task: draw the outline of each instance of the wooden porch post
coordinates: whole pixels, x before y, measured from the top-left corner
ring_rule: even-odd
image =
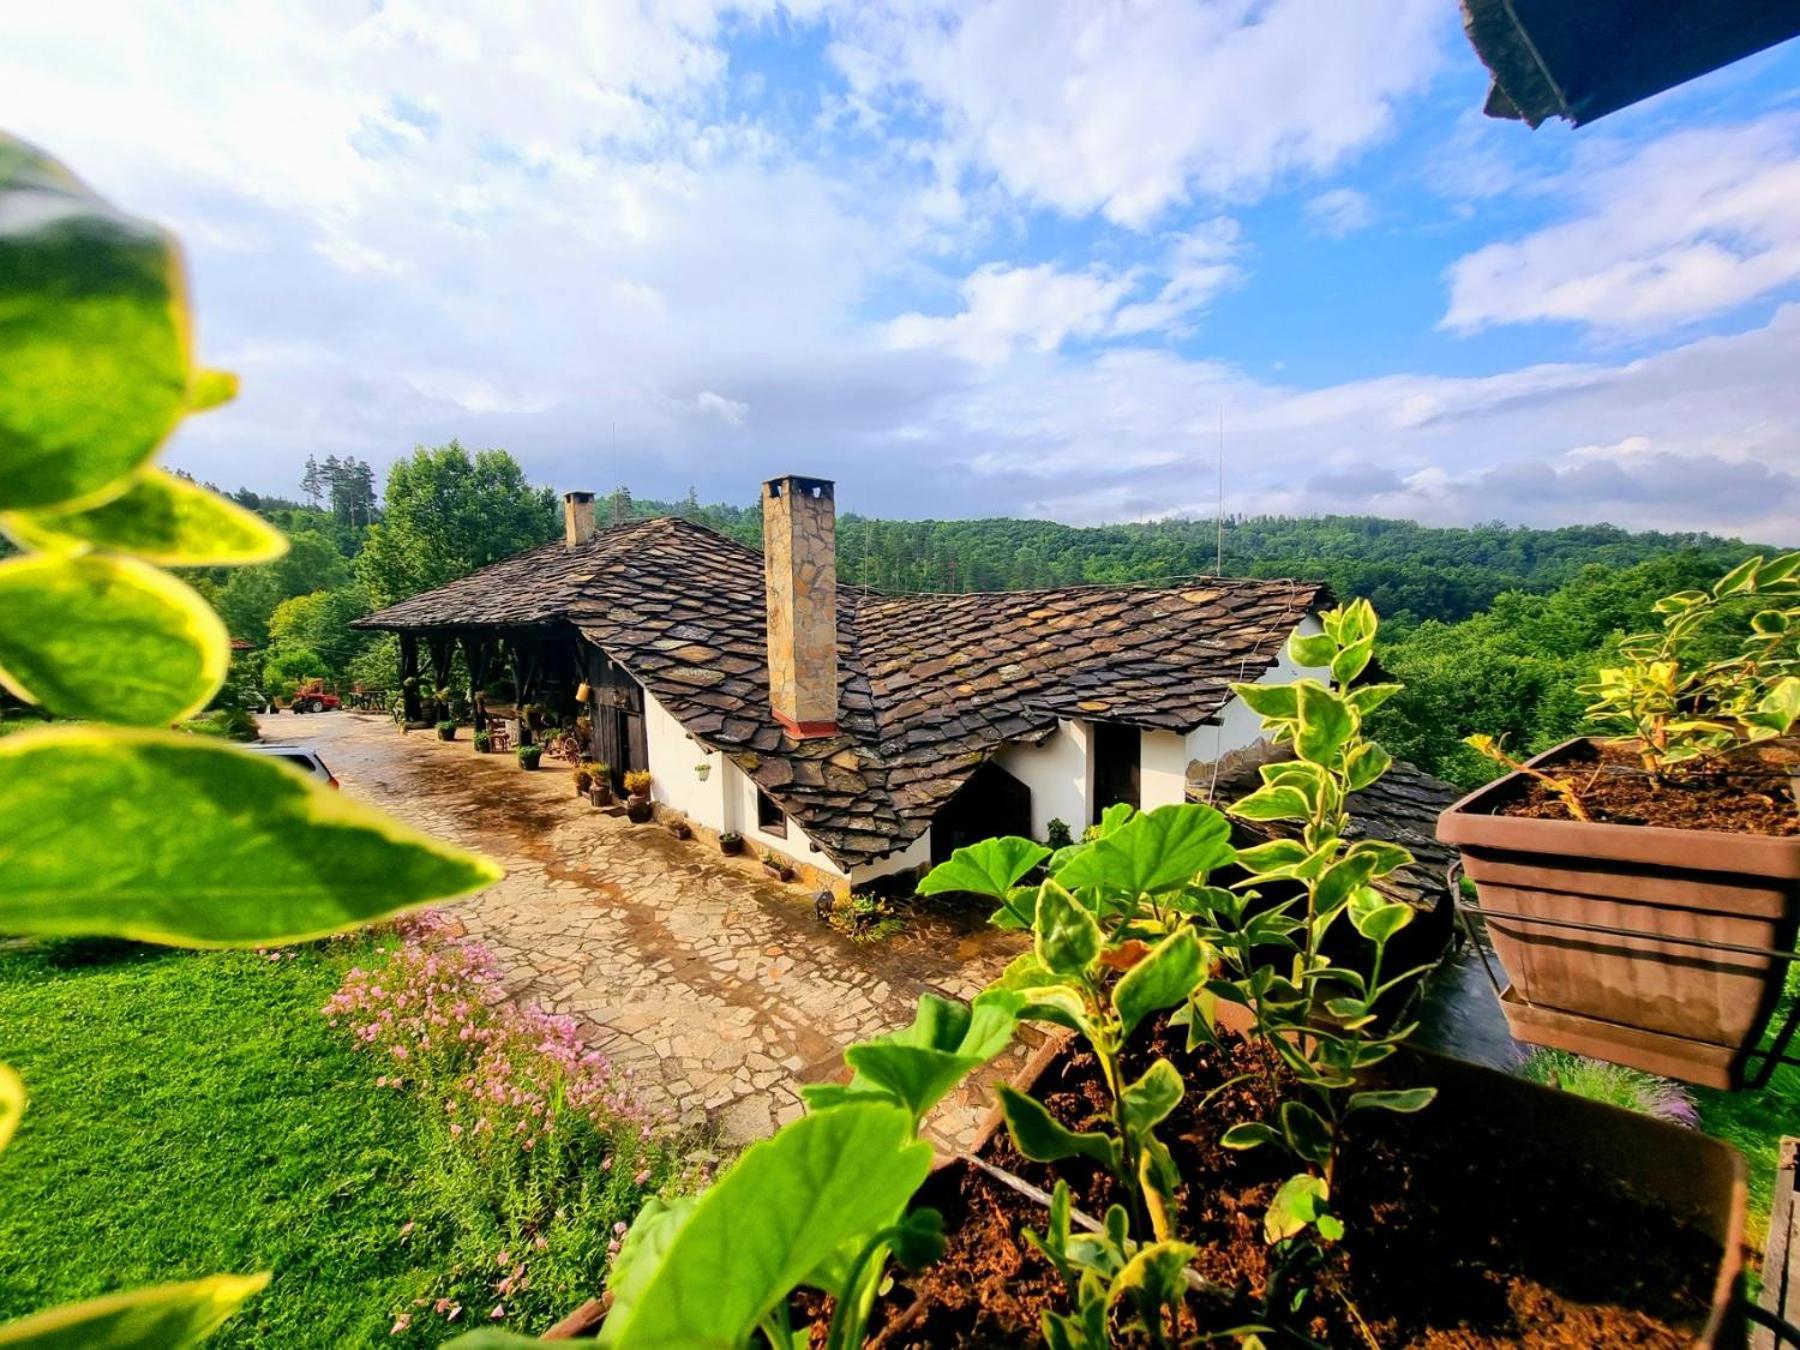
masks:
[[[478,732],[486,729],[487,718],[481,703],[481,693],[488,677],[491,646],[487,640],[465,634],[462,640],[470,681],[468,694],[474,730]]]
[[[419,670],[419,658],[417,638],[413,633],[403,631],[400,635],[400,676],[402,689],[403,717],[406,722],[413,723],[423,720],[417,683]]]

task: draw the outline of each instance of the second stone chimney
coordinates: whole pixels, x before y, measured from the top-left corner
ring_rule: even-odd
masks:
[[[766,590],[768,663],[773,716],[796,738],[830,736],[838,733],[838,673],[836,607],[834,484],[827,480],[789,476],[766,481],[762,495]]]
[[[581,545],[595,534],[595,494],[587,491],[569,491],[563,495],[564,510],[565,542],[570,547]]]

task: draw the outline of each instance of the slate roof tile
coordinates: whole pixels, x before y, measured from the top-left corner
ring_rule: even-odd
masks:
[[[1229,682],[1256,678],[1273,662],[1293,625],[1325,598],[1323,586],[1297,581],[1229,578],[1174,586],[1083,586],[1034,591],[892,596],[857,587],[839,586],[840,728],[839,736],[796,743],[771,718],[767,685],[762,554],[686,519],[660,518],[615,527],[574,548],[556,540],[359,620],[358,626],[420,632],[569,625],[624,666],[697,738],[733,758],[842,867],[873,861],[911,843],[977,766],[1008,740],[1039,740],[1086,701],[1092,714],[1139,727],[1186,731],[1213,718],[1229,699]]]

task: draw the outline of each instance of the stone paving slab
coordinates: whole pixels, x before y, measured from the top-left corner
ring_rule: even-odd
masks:
[[[562,769],[522,772],[511,755],[477,756],[466,739],[445,743],[426,733],[401,734],[386,717],[340,712],[262,718],[264,738],[315,745],[345,790],[434,835],[488,853],[508,869],[502,882],[446,910],[494,952],[506,974],[508,992],[580,1019],[591,1044],[632,1075],[647,1100],[688,1124],[711,1123],[730,1144],[762,1138],[801,1112],[797,1084],[845,1076],[840,1054],[846,1043],[906,1025],[922,992],[969,999],[1025,947],[1022,938],[986,927],[981,914],[934,914],[919,918],[897,939],[856,944],[815,920],[811,893],[770,880],[754,863],[600,812],[576,797]],[[965,1145],[985,1114],[995,1078],[1018,1070],[1038,1037],[1027,1037],[942,1106],[927,1131],[942,1148]]]

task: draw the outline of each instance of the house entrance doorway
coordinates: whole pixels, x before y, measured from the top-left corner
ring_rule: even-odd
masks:
[[[600,652],[590,704],[593,730],[593,749],[596,760],[610,766],[612,785],[616,791],[622,790],[622,776],[629,771],[648,768],[643,689],[622,668]]]
[[[1140,756],[1142,737],[1137,728],[1105,723],[1094,723],[1094,794],[1092,823],[1097,823],[1108,806],[1123,802],[1137,808],[1140,804]]]
[[[934,864],[946,861],[954,850],[992,837],[1014,835],[1029,837],[1032,833],[1031,794],[1028,786],[990,761],[980,766],[931,822],[931,856]]]

